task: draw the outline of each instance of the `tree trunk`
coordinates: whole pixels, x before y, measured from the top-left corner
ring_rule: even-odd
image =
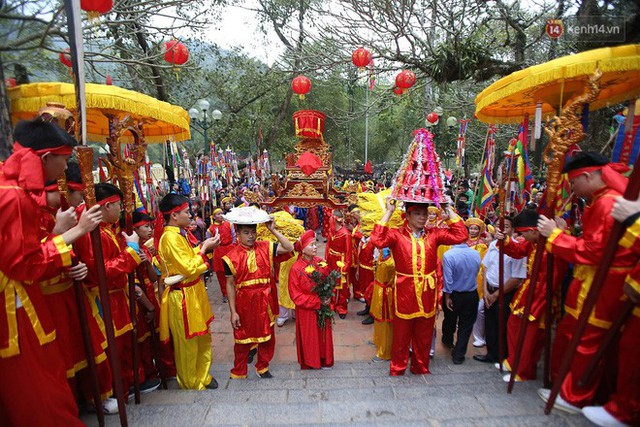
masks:
[[[0,58],[0,161],[4,161],[11,153],[13,144],[12,127],[10,116],[10,107],[5,83],[4,70],[1,55]]]

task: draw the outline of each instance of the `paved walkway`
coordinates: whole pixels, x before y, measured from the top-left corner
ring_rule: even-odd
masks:
[[[403,377],[388,377],[388,362],[373,363],[374,347],[368,344],[372,337],[373,327],[362,325],[356,313],[365,305],[356,301],[350,303],[347,319],[336,318],[334,330],[335,365],[333,370],[301,371],[297,362],[295,344],[295,325],[292,320],[276,330],[276,352],[270,369],[275,378],[263,380],[250,373],[248,380],[228,380],[233,360],[233,341],[227,304],[222,304],[219,286],[214,278],[209,290],[215,316],[213,324],[213,374],[221,386],[216,390],[194,391],[179,390],[176,381],[169,382],[169,390],[159,390],[141,397],[141,405],[129,404],[127,409],[130,426],[283,425],[340,425],[441,426],[590,426],[589,422],[580,415],[569,415],[555,410],[549,417],[544,415],[542,402],[536,394],[539,382],[516,384],[513,395],[506,394],[506,385],[494,367],[472,360],[471,355],[484,352],[470,346],[465,364],[452,365],[449,349],[445,349],[438,340],[435,357],[430,364],[432,375],[416,376],[409,373]],[[94,414],[83,414],[83,421],[90,426],[98,425]],[[119,426],[118,416],[108,416],[107,426]]]

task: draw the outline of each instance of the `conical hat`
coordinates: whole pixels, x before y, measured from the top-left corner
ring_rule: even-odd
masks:
[[[445,202],[443,173],[440,164],[440,159],[436,152],[432,133],[424,129],[419,129],[414,132],[414,138],[405,155],[400,168],[395,174],[392,186],[392,197],[397,200],[414,203],[441,203]]]

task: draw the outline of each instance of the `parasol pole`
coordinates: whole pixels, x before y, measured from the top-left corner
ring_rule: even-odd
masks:
[[[77,134],[76,138],[83,146],[77,148],[79,162],[85,187],[85,202],[88,209],[96,204],[93,182],[93,151],[86,146],[86,111],[84,61],[81,15],[79,2],[71,0],[64,0],[64,4],[69,35],[69,41],[76,99],[76,114]],[[115,346],[115,337],[106,279],[105,266],[99,227],[90,232],[91,241],[104,317],[108,345],[107,352],[114,375],[114,384],[115,392],[118,403],[120,424],[124,427],[128,426],[121,376],[120,361],[114,352]],[[101,401],[93,402],[97,407],[102,405]]]

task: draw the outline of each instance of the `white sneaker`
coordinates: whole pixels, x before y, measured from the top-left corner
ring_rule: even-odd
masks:
[[[510,373],[503,375],[503,381],[507,383],[509,383],[511,375]],[[516,374],[514,381],[515,382],[522,382],[523,380],[517,375]]]
[[[585,417],[593,423],[601,427],[626,427],[631,425],[629,425],[621,422],[614,417],[609,413],[601,406],[590,406],[582,408],[582,412]]]
[[[581,412],[581,408],[573,405],[564,400],[559,394],[555,400],[553,408],[572,414],[576,414]],[[542,388],[538,389],[538,394],[543,401],[548,402],[551,390]]]
[[[285,319],[278,317],[276,323],[278,327],[282,327],[287,321],[289,319]]]
[[[430,352],[430,357],[434,357],[435,353],[435,349],[431,349]]]
[[[537,393],[542,400],[546,403],[548,401],[551,391],[550,389],[543,388],[539,388],[537,391]]]
[[[503,372],[511,372],[507,367],[505,363],[504,364],[503,362],[502,367]],[[500,370],[500,363],[496,362],[494,365],[496,369]]]
[[[481,341],[481,340],[474,339],[473,346],[477,348],[480,348],[485,346],[486,345],[485,341]]]
[[[106,416],[107,415],[113,415],[118,414],[118,404],[117,399],[113,398],[114,397],[109,397],[103,401],[103,410]]]

